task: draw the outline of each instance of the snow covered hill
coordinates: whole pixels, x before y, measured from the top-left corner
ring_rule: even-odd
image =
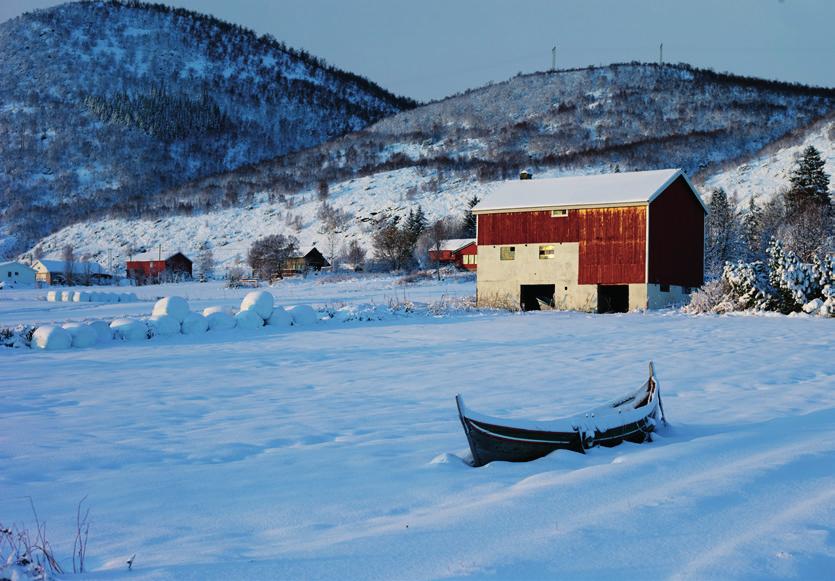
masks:
[[[0,236],[0,255],[25,246],[61,226],[119,207],[122,213],[141,214],[154,200],[154,194],[199,177],[230,170],[327,141],[414,105],[412,101],[394,96],[368,80],[333,68],[305,52],[293,50],[276,40],[214,18],[157,4],[98,0],[72,3],[30,13],[0,24]]]
[[[826,162],[825,171],[831,176],[835,176],[835,116],[828,116],[808,129],[773,143],[741,163],[735,163],[723,170],[710,173],[698,182],[707,191],[722,187],[728,195],[736,195],[741,204],[753,195],[759,199],[768,199],[776,195],[789,185],[789,178],[798,157],[807,146],[813,146],[821,152],[822,158]],[[830,185],[835,189],[835,181]]]

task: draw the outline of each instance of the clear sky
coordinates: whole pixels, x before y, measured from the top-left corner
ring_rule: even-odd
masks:
[[[557,45],[557,68],[630,61],[657,61],[662,42],[665,62],[684,62],[721,71],[835,87],[835,0],[521,0],[501,2],[489,0],[155,0],[212,15],[272,35],[291,46],[305,49],[334,65],[365,76],[396,93],[422,100],[435,99],[517,74],[550,68],[552,45]],[[58,4],[56,0],[0,0],[0,22],[32,9]]]

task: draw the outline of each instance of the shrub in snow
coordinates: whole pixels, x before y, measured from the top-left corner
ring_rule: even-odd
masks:
[[[808,314],[818,314],[821,309],[824,305],[824,301],[820,298],[816,298],[803,305],[802,311]]]
[[[272,294],[266,291],[252,291],[245,296],[241,304],[240,310],[243,311],[253,310],[258,314],[261,319],[266,320],[272,315],[274,303],[274,298]]]
[[[148,338],[148,326],[143,322],[138,320],[127,318],[122,318],[114,320],[109,324],[112,330],[115,338],[125,340],[134,341]]]
[[[73,299],[73,291],[61,291],[61,301],[66,302],[71,302]]]
[[[211,330],[220,330],[231,329],[236,326],[236,321],[229,309],[219,306],[214,306],[204,309],[203,314],[207,319],[209,328]]]
[[[264,325],[264,320],[253,310],[242,310],[234,316],[237,328],[250,330],[259,328]]]
[[[65,323],[62,327],[68,331],[72,337],[72,347],[83,348],[90,347],[96,344],[98,340],[98,336],[96,331],[88,325],[83,323]]]
[[[182,330],[183,334],[198,334],[206,332],[209,327],[208,319],[199,313],[189,312],[182,323]]]
[[[98,342],[102,342],[109,341],[113,339],[113,330],[110,326],[106,321],[94,321],[89,323],[89,327],[96,332]]]
[[[72,343],[72,337],[69,331],[59,326],[46,325],[37,328],[34,332],[32,338],[32,346],[42,349],[56,350],[70,348]]]
[[[169,315],[175,318],[178,322],[182,323],[190,313],[190,309],[188,303],[183,297],[176,296],[162,298],[156,302],[152,311],[152,315]]]
[[[294,325],[308,325],[316,323],[319,319],[318,314],[310,305],[297,305],[287,309],[291,316]]]
[[[31,346],[32,338],[36,327],[20,324],[13,328],[0,328],[0,345],[13,348],[19,348]]]
[[[266,325],[281,327],[287,327],[291,326],[293,322],[291,314],[279,305],[273,309],[271,316],[266,321]]]
[[[769,262],[769,281],[775,290],[776,307],[782,312],[786,313],[799,311],[803,305],[820,295],[821,290],[819,265],[803,263],[792,251],[784,249],[782,243],[778,240],[772,239],[767,250]]]
[[[47,296],[47,301],[50,302],[56,302],[61,301],[61,295],[60,291],[48,291]]]
[[[154,330],[155,335],[164,336],[168,336],[178,334],[181,332],[181,324],[173,316],[167,315],[152,315],[148,322]]]
[[[748,264],[740,261],[735,264],[726,262],[722,277],[729,289],[728,298],[732,306],[732,310],[764,310],[772,308],[774,303],[773,290],[769,282],[768,272],[764,264],[759,260]]]

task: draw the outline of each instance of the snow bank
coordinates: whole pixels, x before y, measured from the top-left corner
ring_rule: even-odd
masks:
[[[149,324],[154,330],[156,335],[167,336],[178,334],[181,332],[181,324],[172,315],[153,315],[149,320]]]
[[[184,298],[177,296],[172,296],[160,299],[156,302],[152,311],[152,315],[169,315],[175,318],[178,322],[182,323],[190,313],[190,309],[188,303]]]
[[[297,305],[287,309],[291,316],[294,324],[299,326],[315,324],[319,319],[317,311],[308,305]]]
[[[264,325],[264,320],[259,316],[255,310],[243,310],[238,313],[234,317],[238,328],[248,330],[260,328]]]
[[[32,345],[38,348],[51,350],[66,349],[70,348],[72,344],[72,337],[69,331],[59,326],[47,325],[37,328],[33,334],[32,339]]]
[[[210,330],[222,330],[231,329],[236,326],[236,321],[230,309],[219,306],[205,308],[202,315],[208,319],[208,325]]]
[[[252,291],[245,296],[241,304],[240,311],[254,310],[262,320],[266,320],[272,315],[274,303],[274,298],[272,294],[266,291]]]
[[[199,313],[189,312],[185,317],[182,323],[182,334],[198,334],[206,332],[209,327],[208,319]]]
[[[88,325],[83,323],[65,323],[62,327],[68,331],[72,338],[72,347],[81,348],[91,347],[97,343],[98,339],[97,331]]]
[[[115,337],[119,339],[133,341],[147,338],[147,327],[145,323],[138,320],[127,318],[120,318],[111,322],[110,327],[113,331]]]
[[[266,321],[266,325],[281,327],[288,327],[292,325],[293,321],[291,314],[279,305],[274,308],[270,317]]]
[[[113,330],[110,326],[106,321],[94,321],[89,323],[89,327],[96,332],[98,342],[102,342],[109,341],[113,339]]]

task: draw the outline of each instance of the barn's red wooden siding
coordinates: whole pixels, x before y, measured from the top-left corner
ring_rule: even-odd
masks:
[[[583,209],[574,211],[579,217],[579,265],[578,284],[636,284],[645,282],[646,230],[646,206],[598,209]]]
[[[704,210],[693,194],[684,178],[680,177],[650,204],[649,225],[649,282],[696,287],[703,285],[704,273]]]
[[[568,217],[552,217],[549,209],[545,211],[513,212],[478,214],[478,245],[499,245],[554,242],[579,242],[579,219],[576,211],[569,211]]]

